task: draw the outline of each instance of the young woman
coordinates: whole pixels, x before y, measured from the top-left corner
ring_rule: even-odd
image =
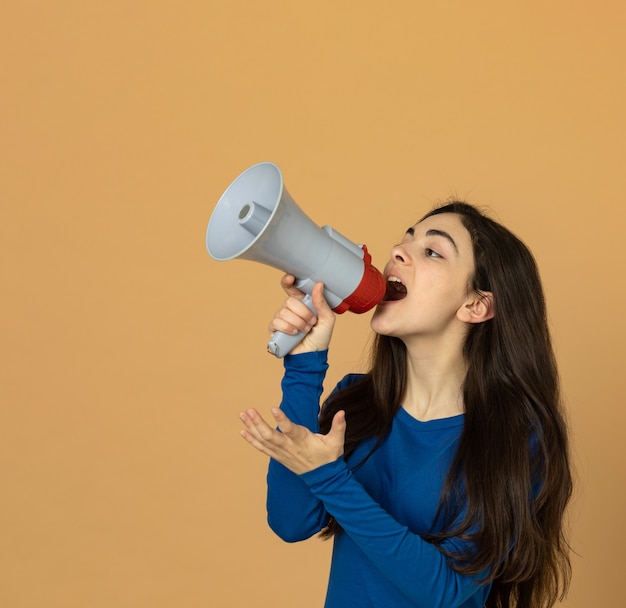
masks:
[[[270,331],[307,332],[304,340],[285,360],[282,407],[271,411],[280,430],[267,423],[254,408],[240,414],[245,440],[271,458],[268,475],[268,523],[285,541],[300,541],[319,532],[335,538],[326,608],[548,607],[565,594],[571,577],[568,548],[563,531],[564,512],[572,491],[566,427],[561,409],[558,376],[547,323],[543,292],[534,259],[524,244],[508,230],[466,203],[454,202],[434,210],[407,231],[383,271],[390,285],[370,324],[376,334],[369,374],[345,376],[320,410],[319,405],[327,362],[326,356],[335,320],[318,284],[313,295],[317,318],[300,302],[302,295],[293,285],[293,276],[282,277],[289,297],[270,325]]]

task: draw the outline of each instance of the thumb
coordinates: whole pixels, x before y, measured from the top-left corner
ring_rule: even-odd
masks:
[[[322,282],[318,282],[314,287],[311,293],[311,299],[317,313],[318,317],[323,319],[335,316],[327,301],[324,294],[324,285]]]
[[[320,351],[328,348],[330,343],[336,318],[336,316],[328,304],[324,295],[324,284],[318,281],[315,285],[311,293],[311,299],[317,314],[317,319],[311,332],[307,334],[301,344],[307,350],[313,350]],[[293,352],[297,352],[296,349],[301,349],[299,344]]]
[[[340,445],[343,450],[343,446],[345,438],[345,434],[347,426],[346,422],[345,411],[341,410],[334,415],[331,425],[331,428],[328,434],[328,438],[332,438],[333,443]]]

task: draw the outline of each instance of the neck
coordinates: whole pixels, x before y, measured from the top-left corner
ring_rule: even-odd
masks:
[[[402,404],[403,408],[416,419],[423,421],[449,417],[461,414],[464,410],[462,391],[462,387],[467,371],[467,367],[460,349],[436,349],[416,348],[410,349],[407,345],[407,385]]]

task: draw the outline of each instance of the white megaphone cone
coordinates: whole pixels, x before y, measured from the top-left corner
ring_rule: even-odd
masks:
[[[371,263],[371,258],[365,246],[356,245],[326,225],[321,229],[301,211],[284,187],[281,171],[275,164],[267,162],[252,166],[235,179],[219,200],[212,214],[207,228],[206,243],[209,254],[219,262],[239,258],[263,263],[293,275],[296,279],[295,286],[307,294],[303,301],[315,314],[310,295],[316,282],[324,282],[324,297],[335,312],[342,313],[348,310],[357,313],[366,312],[378,304],[384,296],[386,283],[382,275]],[[268,344],[268,350],[279,358],[285,356],[304,338],[304,334],[290,335],[277,331]]]

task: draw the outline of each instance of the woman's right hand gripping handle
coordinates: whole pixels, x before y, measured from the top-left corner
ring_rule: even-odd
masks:
[[[336,316],[324,298],[323,289],[323,283],[317,283],[310,296],[317,315],[313,314],[303,301],[306,294],[294,286],[295,279],[292,275],[286,274],[281,278],[281,284],[288,297],[269,325],[269,331],[273,333],[278,331],[291,336],[295,336],[301,331],[305,336],[290,352],[294,354],[315,351],[326,350],[330,343]]]

